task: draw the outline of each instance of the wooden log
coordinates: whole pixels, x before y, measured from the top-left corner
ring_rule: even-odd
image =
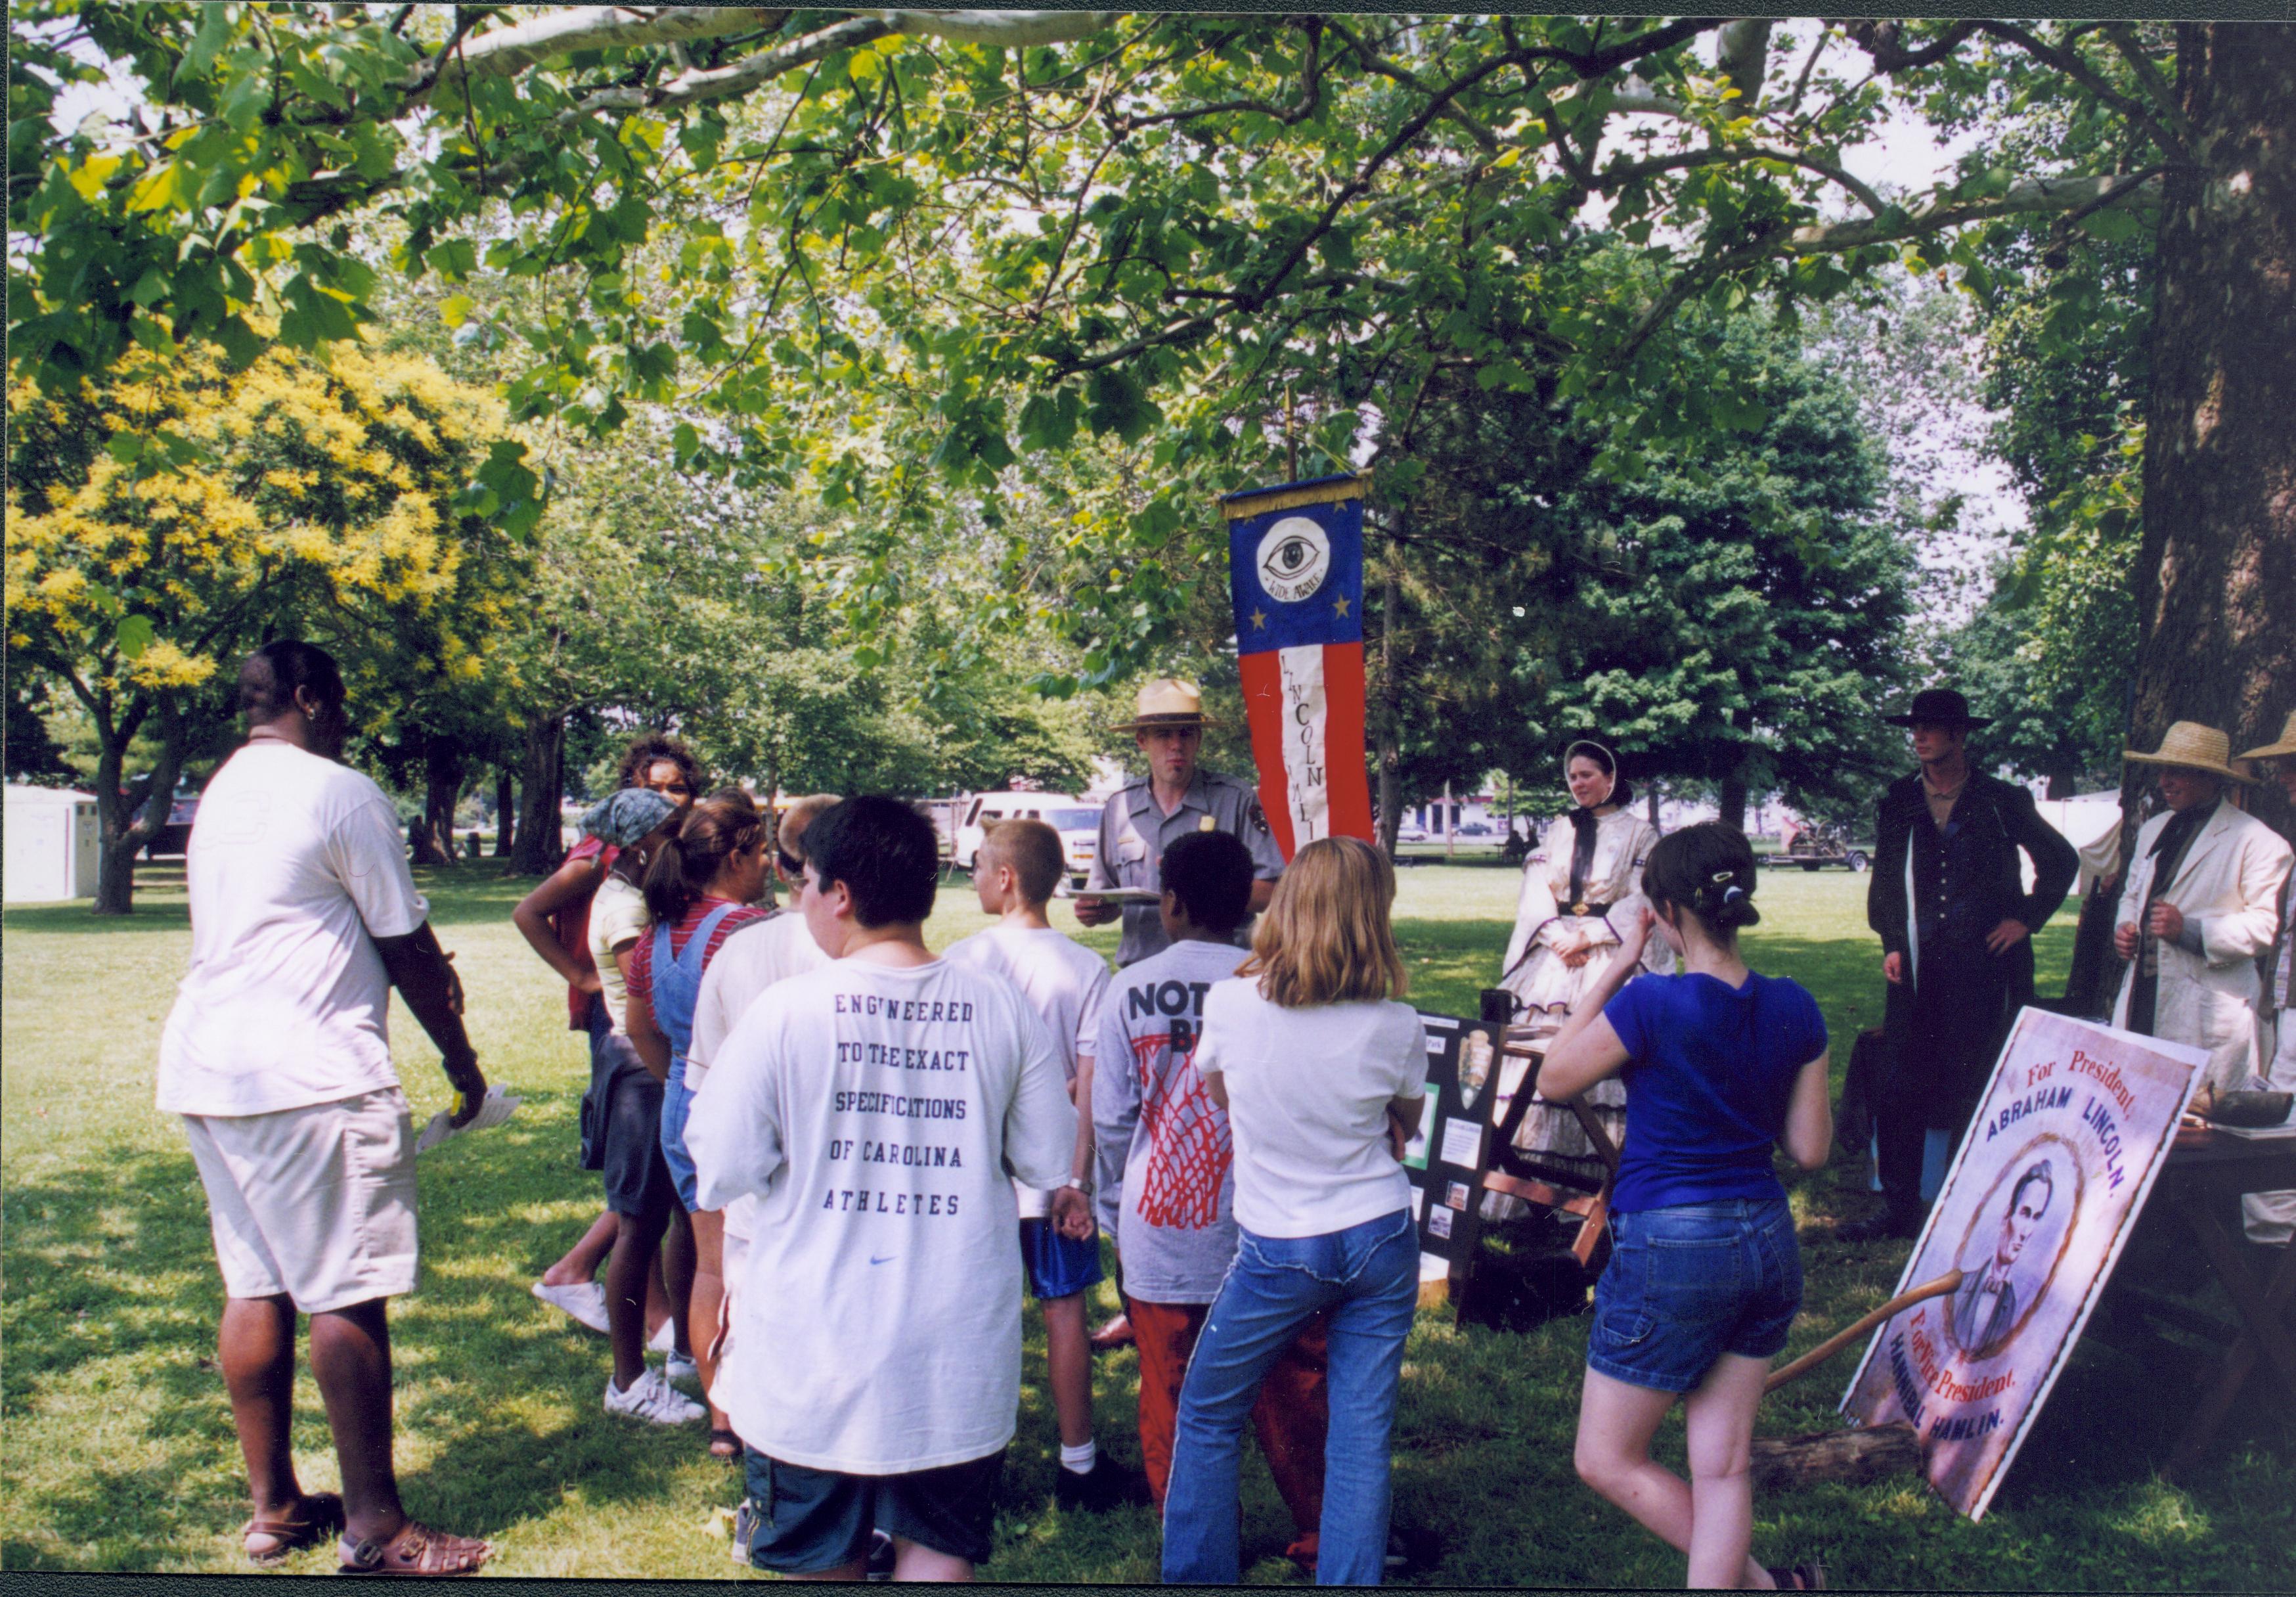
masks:
[[[1824,1482],[1859,1485],[1898,1472],[1921,1473],[1923,1460],[1919,1437],[1910,1425],[1901,1423],[1812,1433],[1788,1438],[1757,1438],[1751,1445],[1751,1470],[1756,1490],[1766,1492]]]

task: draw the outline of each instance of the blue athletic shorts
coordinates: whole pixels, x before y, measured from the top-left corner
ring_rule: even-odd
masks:
[[[1088,1240],[1076,1240],[1061,1235],[1049,1218],[1023,1218],[1020,1223],[1021,1247],[1030,1295],[1038,1301],[1065,1297],[1082,1291],[1103,1279],[1097,1236]]]
[[[1696,1388],[1722,1354],[1768,1360],[1783,1348],[1801,1299],[1802,1276],[1791,1212],[1783,1193],[1773,1198],[1737,1199],[1638,1211],[1613,1216],[1614,1251],[1596,1288],[1587,1362],[1589,1368],[1631,1385],[1681,1394]]]
[[[941,1468],[883,1477],[857,1476],[794,1465],[745,1449],[747,1491],[758,1519],[749,1554],[755,1568],[800,1576],[838,1568],[866,1556],[874,1529],[977,1564],[987,1561],[992,1551],[995,1500],[1004,1453]]]

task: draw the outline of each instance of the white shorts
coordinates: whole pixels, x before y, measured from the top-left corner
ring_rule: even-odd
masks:
[[[207,1193],[217,1256],[228,1296],[236,1299],[287,1296],[301,1313],[323,1313],[414,1290],[417,1267],[416,1182],[412,1123],[405,1095],[395,1087],[295,1109],[243,1116],[183,1116],[191,1147]]]

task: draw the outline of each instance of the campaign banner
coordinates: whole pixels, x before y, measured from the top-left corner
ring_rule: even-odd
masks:
[[[1961,1270],[1959,1288],[1906,1310],[1881,1325],[1850,1382],[1841,1410],[1859,1424],[1909,1422],[1922,1439],[1926,1475],[1942,1497],[1974,1521],[1981,1518],[2088,1320],[2171,1146],[2178,1120],[2208,1059],[2205,1051],[2029,1008],[2020,1013],[1897,1290]]]
[[[1286,860],[1308,841],[1338,835],[1372,840],[1371,801],[1365,759],[1365,691],[1362,642],[1363,547],[1361,482],[1352,473],[1229,495],[1221,503],[1231,526],[1231,584],[1242,682],[1264,811]]]

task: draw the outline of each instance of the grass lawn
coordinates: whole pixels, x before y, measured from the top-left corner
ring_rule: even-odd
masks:
[[[0,1035],[4,1368],[0,1368],[0,1565],[9,1569],[233,1571],[247,1504],[213,1342],[220,1299],[200,1188],[179,1126],[150,1107],[159,1032],[189,951],[180,868],[148,868],[132,920],[99,923],[78,906],[9,910]],[[699,1428],[671,1436],[602,1413],[606,1344],[529,1296],[528,1286],[597,1212],[597,1183],[575,1165],[575,1117],[587,1063],[555,984],[509,925],[508,910],[525,885],[482,865],[424,875],[442,939],[460,955],[473,1036],[488,1074],[526,1099],[512,1124],[423,1157],[423,1289],[394,1306],[399,1463],[410,1510],[440,1525],[494,1538],[502,1574],[718,1578],[736,1575],[709,1525],[739,1495],[735,1473],[705,1457]],[[2145,1362],[2085,1344],[1984,1524],[1970,1526],[1909,1478],[1857,1489],[1825,1486],[1757,1499],[1756,1556],[1775,1563],[1823,1552],[1838,1584],[1860,1587],[2290,1589],[2296,1579],[2296,1431],[2279,1390],[2259,1379],[2207,1463],[2179,1488],[2154,1476],[2194,1387],[2197,1350]],[[1527,1336],[1460,1328],[1443,1309],[1422,1313],[1408,1350],[1395,1449],[1397,1519],[1431,1529],[1446,1549],[1431,1584],[1619,1586],[1679,1585],[1683,1563],[1578,1485],[1568,1466],[1587,1321],[1556,1321]],[[992,1577],[1104,1583],[1154,1579],[1157,1531],[1147,1510],[1063,1517],[1050,1505],[1056,1444],[1034,1318]],[[1841,1062],[1851,1033],[1879,1018],[1878,949],[1863,925],[1863,877],[1768,872],[1748,952],[1758,967],[1798,977],[1820,997]],[[1494,859],[1403,871],[1398,924],[1422,1007],[1470,1016],[1506,939],[1518,877]],[[1887,1295],[1904,1247],[1854,1248],[1831,1240],[1835,1220],[1865,1209],[1848,1157],[1794,1187],[1809,1291],[1789,1355],[1810,1346]],[[1286,1523],[1264,1469],[1245,1472],[1248,1578],[1295,1580],[1279,1555]],[[1136,1465],[1134,1354],[1102,1358],[1096,1380],[1102,1445]],[[1766,1406],[1765,1435],[1827,1428],[1852,1354]],[[418,1124],[447,1101],[431,1050],[402,1008],[393,1032]],[[307,1486],[337,1480],[323,1415],[307,1372],[299,1383],[295,1448]],[[942,943],[985,924],[962,885],[944,893],[931,930]],[[2044,991],[2060,986],[2071,943],[2069,914],[2039,938]],[[312,1551],[287,1567],[308,1575],[332,1568],[332,1552]],[[1084,939],[1112,952],[1112,929]]]

